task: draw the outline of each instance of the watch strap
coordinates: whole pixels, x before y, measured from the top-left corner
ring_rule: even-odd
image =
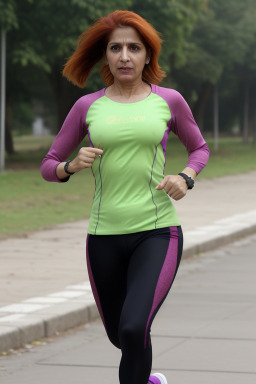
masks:
[[[68,167],[70,162],[72,161],[70,160],[69,160],[65,163],[64,167],[64,171],[69,175],[73,175],[74,173],[68,171]]]
[[[177,175],[179,175],[185,179],[188,189],[192,189],[194,186],[194,180],[189,176],[184,173],[180,173]]]

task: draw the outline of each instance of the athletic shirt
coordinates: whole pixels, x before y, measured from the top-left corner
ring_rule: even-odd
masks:
[[[162,180],[164,176],[166,145],[169,133],[173,131],[179,138],[185,146],[188,152],[188,161],[187,166],[199,173],[207,163],[209,156],[209,149],[201,134],[188,105],[180,93],[174,90],[151,84],[151,92],[149,96],[140,101],[132,103],[122,103],[114,101],[105,96],[105,88],[82,97],[75,103],[65,120],[61,129],[44,159],[41,166],[41,173],[46,180],[60,182],[66,181],[70,178],[59,180],[56,174],[56,169],[59,163],[67,160],[88,133],[90,147],[100,148],[104,151],[101,157],[96,157],[91,168],[95,179],[95,190],[88,229],[88,233],[102,235],[131,233],[158,228],[181,225],[170,197],[164,190],[154,189]]]

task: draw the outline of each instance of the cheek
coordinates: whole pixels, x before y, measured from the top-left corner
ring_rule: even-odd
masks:
[[[143,56],[144,57],[140,57],[138,61],[137,59],[137,65],[141,68],[143,69],[145,65],[145,60],[147,59]]]

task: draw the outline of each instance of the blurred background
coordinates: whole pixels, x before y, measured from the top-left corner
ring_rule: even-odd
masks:
[[[160,32],[163,42],[159,63],[168,75],[160,85],[178,90],[186,99],[202,132],[210,147],[211,157],[208,165],[199,177],[210,178],[256,170],[256,0],[170,0],[83,0],[0,0],[1,54],[1,69],[6,64],[5,120],[4,131],[1,135],[2,161],[0,177],[0,238],[20,235],[35,230],[52,226],[58,223],[89,218],[94,188],[94,180],[89,169],[72,177],[72,183],[59,184],[46,182],[41,177],[39,168],[41,162],[74,102],[83,95],[105,87],[98,73],[100,64],[93,70],[85,89],[79,89],[63,78],[61,73],[66,60],[74,51],[78,36],[99,17],[104,16],[117,9],[125,9],[133,11],[145,18]],[[166,173],[177,173],[186,165],[187,153],[173,134],[168,141]],[[88,145],[86,138],[81,145]]]

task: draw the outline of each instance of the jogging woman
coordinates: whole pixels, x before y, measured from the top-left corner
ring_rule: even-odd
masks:
[[[90,281],[95,300],[108,337],[112,344],[121,350],[122,354],[119,370],[120,384],[167,384],[167,380],[162,373],[151,374],[152,354],[150,331],[153,320],[169,291],[177,272],[181,257],[183,240],[181,226],[171,199],[179,200],[193,187],[195,178],[207,163],[209,151],[187,103],[177,91],[159,86],[165,74],[157,64],[162,42],[157,32],[148,22],[135,13],[127,11],[115,11],[106,17],[100,18],[80,36],[77,48],[66,64],[63,73],[67,78],[80,87],[84,87],[90,72],[96,63],[102,60],[101,74],[106,86],[97,92],[85,95],[74,104],[43,162],[41,168],[42,175],[47,181],[68,182],[70,175],[90,167],[95,179],[95,189],[87,237],[87,264]],[[179,175],[164,175],[166,144],[170,131],[174,132],[185,146],[188,152],[188,163]],[[90,147],[82,147],[74,160],[70,161],[69,157],[84,139],[85,135],[89,137]]]

